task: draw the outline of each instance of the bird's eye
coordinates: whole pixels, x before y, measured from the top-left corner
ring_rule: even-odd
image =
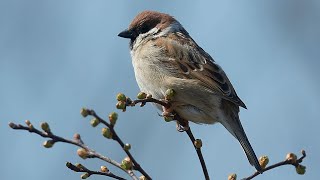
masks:
[[[142,34],[143,34],[149,31],[149,27],[147,26],[143,26],[140,31],[141,33]]]

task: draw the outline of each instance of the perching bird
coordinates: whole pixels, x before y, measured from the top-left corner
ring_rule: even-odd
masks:
[[[242,101],[237,95],[230,81],[220,66],[215,62],[211,56],[207,53],[192,39],[188,33],[178,21],[170,15],[153,11],[143,11],[135,17],[127,29],[121,32],[118,36],[130,39],[130,47],[132,59],[136,80],[141,90],[146,93],[151,94],[154,98],[163,99],[167,89],[173,89],[176,93],[171,103],[173,111],[177,113],[182,118],[186,120],[201,124],[212,124],[218,122],[222,124],[240,143],[250,163],[260,172],[262,171],[254,151],[250,144],[239,119],[239,106],[246,108],[245,104]]]

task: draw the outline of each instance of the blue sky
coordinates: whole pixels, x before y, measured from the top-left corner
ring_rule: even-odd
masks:
[[[320,78],[319,68],[320,46],[320,5],[319,1],[277,0],[265,1],[186,1],[182,0],[172,1],[107,1],[99,0],[85,1],[1,0],[0,5],[0,103],[1,179],[80,179],[80,174],[69,171],[64,165],[66,161],[79,162],[92,169],[96,169],[105,164],[98,160],[83,160],[76,156],[76,147],[58,143],[51,149],[42,148],[43,139],[33,134],[14,131],[8,128],[7,124],[10,120],[22,124],[26,118],[37,125],[44,121],[49,123],[54,133],[71,138],[75,132],[80,133],[87,144],[102,153],[118,161],[122,160],[125,155],[116,143],[104,139],[100,134],[100,128],[91,128],[88,119],[83,119],[78,112],[82,106],[95,109],[101,116],[106,117],[110,112],[115,111],[115,94],[122,92],[133,98],[139,91],[133,73],[127,40],[117,37],[118,33],[126,28],[135,15],[143,10],[155,10],[171,14],[176,17],[203,49],[211,55],[225,70],[242,100],[246,103],[248,110],[241,109],[240,118],[257,155],[268,155],[272,163],[282,160],[289,151],[299,154],[301,149],[305,149],[308,156],[303,164],[307,166],[307,173],[303,176],[297,175],[293,167],[282,167],[264,174],[255,179],[289,179],[293,180],[316,179],[320,177],[318,171],[320,146],[317,137],[319,124]],[[120,112],[116,128],[123,140],[132,144],[132,153],[151,176],[155,179],[202,179],[203,175],[195,152],[186,135],[175,130],[175,123],[166,123],[158,116],[155,108],[149,105],[143,108],[128,109],[124,114]],[[240,178],[250,174],[255,170],[249,164],[238,142],[220,125],[192,125],[195,136],[204,142],[203,153],[212,179],[226,179],[229,174],[235,172]],[[116,173],[123,173],[109,165],[110,169]],[[98,176],[93,179],[106,179]]]

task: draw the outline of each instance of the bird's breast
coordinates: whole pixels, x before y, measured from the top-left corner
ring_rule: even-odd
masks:
[[[162,52],[160,48],[156,48],[153,46],[145,46],[141,48],[138,48],[134,51],[131,52],[132,59],[132,63],[134,68],[135,76],[137,83],[141,91],[151,94],[155,97],[158,98],[163,98],[163,95],[165,91],[164,88],[164,84],[166,77],[166,73],[164,73],[164,71],[161,67],[161,58],[163,58],[163,56]]]

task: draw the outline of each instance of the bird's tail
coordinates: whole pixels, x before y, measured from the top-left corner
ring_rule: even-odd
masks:
[[[221,122],[228,131],[238,140],[242,147],[251,165],[255,167],[258,172],[262,172],[262,168],[261,167],[254,151],[246,135],[239,118],[238,113],[234,114],[232,113],[234,118],[227,118],[225,121]]]

